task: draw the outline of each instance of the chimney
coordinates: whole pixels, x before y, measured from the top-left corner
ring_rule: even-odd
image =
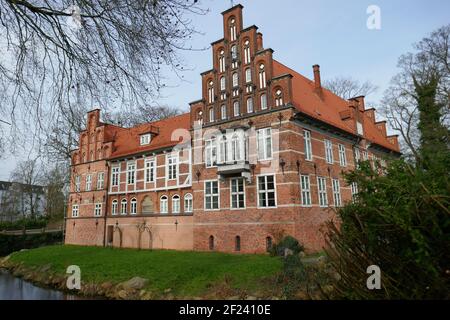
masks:
[[[264,49],[263,44],[263,37],[262,33],[258,32],[257,35],[257,51],[263,50]]]
[[[321,94],[322,90],[321,81],[320,71],[320,67],[317,63],[316,65],[313,65],[314,79],[315,89],[316,93]]]

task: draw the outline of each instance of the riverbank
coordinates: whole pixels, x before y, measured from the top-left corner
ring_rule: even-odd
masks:
[[[103,296],[110,299],[266,299],[277,299],[283,295],[275,284],[275,278],[282,268],[282,262],[280,258],[263,255],[239,255],[214,252],[187,252],[164,250],[143,250],[57,245],[17,252],[2,261],[0,265],[16,276],[40,285],[67,292],[67,266],[78,265],[81,271],[81,289],[75,293],[87,296]]]

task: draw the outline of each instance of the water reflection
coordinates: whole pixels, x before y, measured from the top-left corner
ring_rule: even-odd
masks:
[[[37,287],[31,283],[15,277],[10,274],[6,271],[0,269],[0,300],[78,300],[83,298],[73,295],[69,295],[59,291]]]

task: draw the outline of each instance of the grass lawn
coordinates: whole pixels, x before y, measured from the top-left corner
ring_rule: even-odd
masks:
[[[194,296],[204,294],[212,286],[222,282],[226,279],[233,288],[252,290],[260,290],[264,285],[262,279],[270,277],[277,273],[282,267],[281,259],[264,255],[241,255],[212,252],[197,252],[162,250],[144,250],[73,246],[67,245],[59,245],[45,247],[14,253],[10,259],[14,262],[21,262],[26,266],[34,267],[52,264],[52,270],[59,274],[64,274],[68,265],[78,265],[81,269],[81,281],[101,283],[106,282],[119,283],[136,276],[149,279],[147,289],[160,294],[169,287],[176,296]]]

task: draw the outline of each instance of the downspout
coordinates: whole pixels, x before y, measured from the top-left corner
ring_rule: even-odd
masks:
[[[110,172],[109,171],[110,168],[109,163],[107,160],[105,160],[107,169],[106,171],[106,175],[105,179],[107,183],[105,183],[106,188],[105,195],[105,204],[104,223],[104,230],[103,243],[103,247],[106,247],[106,228],[108,209],[108,203],[109,203],[108,199],[109,181]]]

